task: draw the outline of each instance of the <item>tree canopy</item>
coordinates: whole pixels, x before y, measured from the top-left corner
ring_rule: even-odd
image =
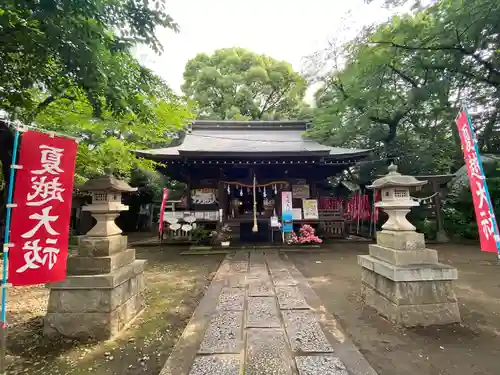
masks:
[[[466,103],[471,110],[482,153],[498,152],[498,91],[500,67],[498,35],[500,31],[500,4],[493,0],[443,0],[425,8],[421,7],[411,13],[396,16],[386,23],[366,28],[356,38],[341,46],[333,45],[327,55],[331,57],[318,63],[334,65],[335,69],[321,79],[324,85],[316,94],[317,106],[311,135],[332,144],[374,148],[384,157],[400,156],[400,163],[406,172],[423,174],[454,171],[463,163],[459,140],[454,119],[461,105]]]
[[[187,97],[197,102],[199,108],[198,113],[200,117],[214,119],[249,119],[256,120],[294,118],[299,117],[306,112],[306,107],[302,102],[306,88],[306,82],[287,62],[279,61],[267,56],[254,53],[242,48],[219,49],[212,54],[199,54],[187,63],[184,74],[184,82],[182,89]]]
[[[177,30],[177,26],[166,12],[163,1],[123,0],[84,1],[80,0],[51,0],[39,2],[5,0],[0,7],[0,63],[3,68],[0,74],[0,109],[6,110],[10,115],[29,121],[48,105],[59,98],[74,99],[76,89],[84,93],[93,110],[93,115],[99,117],[106,109],[117,115],[133,113],[138,116],[147,115],[147,97],[159,95],[166,88],[154,74],[137,63],[130,53],[132,46],[144,44],[159,52],[162,47],[154,32],[159,26]]]

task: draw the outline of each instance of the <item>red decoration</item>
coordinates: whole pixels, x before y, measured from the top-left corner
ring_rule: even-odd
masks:
[[[11,232],[8,267],[8,281],[14,285],[31,285],[61,281],[66,278],[66,270],[75,163],[77,147],[76,140],[63,137],[57,137],[28,130],[22,136],[19,161],[21,168],[16,173],[13,201],[16,206],[12,210]]]
[[[168,199],[168,188],[164,188],[163,191],[162,203],[161,204],[159,219],[158,230],[160,234],[163,233],[164,216],[166,204]]]
[[[344,204],[344,200],[340,198],[332,197],[319,197],[318,211],[340,211],[342,208]]]
[[[482,251],[489,252],[498,252],[499,249],[497,244],[500,240],[498,237],[498,229],[494,213],[490,203],[489,195],[484,174],[478,159],[478,154],[475,145],[475,137],[468,119],[467,113],[462,110],[456,120],[456,123],[459,131],[465,162],[467,168],[472,196],[476,215],[476,219],[479,230],[480,246]]]
[[[373,219],[375,223],[378,223],[379,215],[379,209],[378,207],[374,207],[374,215]],[[380,193],[377,189],[375,192],[374,201],[374,203],[376,203],[380,201]]]

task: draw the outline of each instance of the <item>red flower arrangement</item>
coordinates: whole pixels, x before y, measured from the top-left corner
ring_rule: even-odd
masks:
[[[305,224],[301,226],[298,236],[294,231],[292,234],[292,243],[297,244],[321,244],[323,241],[319,237],[315,235],[315,231],[313,227],[309,225]]]

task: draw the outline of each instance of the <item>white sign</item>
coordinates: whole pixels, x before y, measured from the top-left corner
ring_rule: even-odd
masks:
[[[204,205],[213,204],[216,202],[216,190],[214,189],[194,189],[196,190],[192,190],[191,198],[193,203],[196,204]]]
[[[310,197],[310,192],[309,185],[292,185],[292,190],[293,198],[300,199],[306,199]]]
[[[300,208],[293,208],[292,211],[292,219],[295,220],[302,220],[302,209]]]
[[[292,192],[284,191],[282,193],[282,214],[288,212],[292,212],[293,203],[292,202]]]
[[[318,203],[316,199],[304,199],[303,202],[303,211],[304,219],[319,219],[318,207]]]
[[[273,216],[271,217],[270,218],[270,223],[271,227],[276,228],[274,227],[279,227],[280,225],[278,219],[278,217],[277,216]]]

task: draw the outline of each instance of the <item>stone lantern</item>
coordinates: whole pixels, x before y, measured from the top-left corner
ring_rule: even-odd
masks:
[[[414,232],[416,229],[406,218],[412,207],[419,206],[419,203],[411,198],[410,192],[411,188],[419,188],[427,183],[427,181],[418,181],[415,177],[403,175],[397,172],[397,167],[392,163],[388,168],[389,172],[387,175],[374,181],[368,188],[380,190],[381,201],[377,202],[375,206],[384,210],[389,217],[382,227],[383,230],[394,232],[405,231],[410,231]],[[414,233],[415,237],[424,238],[418,233]],[[395,232],[390,234],[397,235]],[[403,235],[402,238],[408,238]]]
[[[97,222],[95,226],[86,234],[89,237],[107,237],[117,235],[123,233],[115,223],[115,219],[119,216],[120,212],[128,210],[128,206],[122,204],[121,199],[122,193],[137,191],[137,188],[130,187],[126,182],[115,178],[110,170],[106,170],[106,175],[98,178],[87,181],[80,189],[91,193],[92,199],[92,203],[81,210],[90,212]]]
[[[362,269],[362,295],[366,304],[372,306],[382,315],[394,322],[406,326],[422,326],[453,323],[461,320],[457,302],[452,283],[458,276],[456,268],[439,263],[437,251],[426,248],[424,234],[416,232],[416,228],[405,218],[411,208],[420,205],[410,197],[410,189],[421,187],[427,181],[419,181],[413,177],[399,174],[395,165],[390,165],[388,175],[374,181],[368,188],[380,190],[382,200],[375,205],[384,210],[389,217],[382,227],[382,231],[377,232],[377,244],[369,244],[369,255],[360,255],[357,260]]]
[[[121,193],[132,192],[136,190],[123,181],[117,179],[109,172],[104,176],[90,180],[82,186],[82,190],[90,192],[92,196],[92,203],[84,208],[96,219],[97,223],[80,241],[77,254],[68,258],[67,265],[67,279],[61,282],[50,284],[50,294],[47,312],[44,323],[44,333],[48,335],[60,335],[73,338],[106,340],[112,338],[130,322],[142,309],[144,305],[142,291],[144,287],[144,276],[145,260],[135,260],[135,250],[127,247],[127,238],[114,222],[120,212],[129,209],[121,201]]]

